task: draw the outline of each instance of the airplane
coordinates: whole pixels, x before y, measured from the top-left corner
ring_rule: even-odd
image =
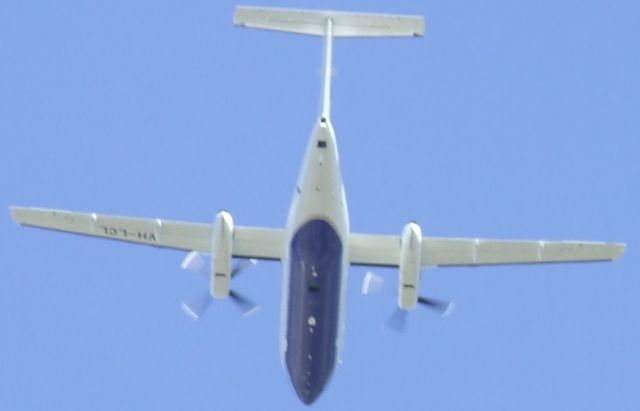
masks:
[[[182,265],[188,269],[202,262],[197,260],[203,255],[211,255],[209,298],[229,298],[250,311],[255,305],[231,288],[231,281],[244,265],[234,265],[234,259],[282,261],[283,270],[282,283],[280,349],[282,361],[297,395],[304,404],[312,404],[325,389],[339,361],[343,345],[347,272],[350,266],[378,266],[398,268],[397,309],[402,314],[422,305],[444,311],[449,307],[447,303],[418,295],[422,269],[440,267],[604,261],[611,261],[621,257],[625,244],[599,242],[498,240],[474,238],[441,238],[424,236],[417,222],[408,222],[398,236],[351,232],[346,197],[340,170],[336,136],[331,119],[331,91],[333,40],[342,37],[421,37],[425,30],[422,16],[371,14],[346,12],[249,7],[237,6],[233,24],[243,27],[280,31],[323,37],[324,50],[320,112],[309,140],[285,227],[275,228],[236,225],[229,211],[218,211],[212,223],[203,223],[117,216],[28,207],[10,207],[12,217],[18,224],[190,252]],[[185,311],[195,318],[201,314],[204,306],[184,305]]]

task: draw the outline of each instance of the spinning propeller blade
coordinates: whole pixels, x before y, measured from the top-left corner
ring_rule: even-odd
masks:
[[[259,262],[255,259],[244,259],[237,262],[232,269],[231,273],[231,277],[233,278],[240,273],[246,270],[246,269],[254,267]]]
[[[455,306],[455,304],[451,302],[439,300],[431,298],[425,297],[418,297],[418,303],[423,305],[428,308],[430,308],[440,313],[444,317],[448,316],[453,310]]]
[[[248,317],[254,314],[259,310],[260,306],[245,296],[236,291],[230,290],[229,296],[234,303],[241,309],[243,317]]]
[[[206,311],[211,304],[212,298],[209,292],[205,292],[187,302],[183,303],[181,306],[182,310],[191,318],[195,321],[199,319]]]
[[[205,292],[182,304],[181,308],[188,316],[194,320],[198,320],[206,311],[210,305],[213,299],[209,292]],[[181,265],[182,269],[201,274],[207,274],[207,260],[211,260],[209,256],[194,251],[189,253],[184,259]],[[259,310],[259,306],[254,302],[242,294],[232,289],[229,293],[230,300],[239,307],[244,317],[249,317]],[[247,269],[257,265],[257,260],[253,259],[243,259],[235,262],[231,272],[232,279]]]
[[[406,332],[406,325],[407,321],[408,311],[404,309],[398,307],[393,311],[391,315],[388,319],[386,323],[387,327],[397,332],[403,333]]]
[[[194,251],[192,251],[184,258],[181,264],[181,269],[191,271],[197,273],[205,273],[205,266],[207,258],[201,253]]]
[[[417,302],[424,307],[429,308],[437,312],[444,317],[448,316],[454,308],[455,304],[450,302],[427,297],[419,296]],[[367,295],[380,293],[384,287],[384,279],[380,276],[372,272],[367,272],[364,277],[361,290],[362,294]],[[398,307],[393,312],[386,322],[387,326],[395,331],[403,333],[406,331],[406,326],[408,314],[408,310]]]
[[[380,293],[383,288],[384,282],[382,277],[370,271],[365,274],[362,285],[361,291],[364,295]]]

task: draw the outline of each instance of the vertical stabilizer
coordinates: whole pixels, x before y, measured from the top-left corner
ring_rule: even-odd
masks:
[[[234,22],[237,26],[286,32],[324,37],[324,52],[321,121],[326,123],[330,118],[330,107],[333,43],[333,39],[339,37],[413,37],[422,36],[424,32],[424,22],[422,16],[410,16],[346,12],[267,8],[238,6],[235,11]]]
[[[322,98],[321,117],[325,121],[330,119],[331,89],[332,67],[333,43],[333,18],[327,17],[325,21],[325,32],[324,36],[325,40],[324,55],[323,82]]]

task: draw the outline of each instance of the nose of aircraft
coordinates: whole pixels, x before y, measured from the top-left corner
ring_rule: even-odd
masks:
[[[324,389],[330,379],[335,366],[334,361],[329,361],[321,355],[313,356],[309,354],[303,357],[301,356],[293,356],[287,364],[290,378],[294,389],[299,398],[304,404],[309,405],[316,401]],[[335,358],[333,354],[329,360]]]
[[[313,375],[305,373],[306,374],[294,379],[292,375],[293,386],[299,398],[304,404],[309,405],[316,401],[320,395],[327,381],[326,377],[321,380],[317,378],[313,378]]]

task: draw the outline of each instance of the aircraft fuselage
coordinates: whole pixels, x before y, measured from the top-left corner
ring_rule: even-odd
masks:
[[[298,396],[304,403],[309,404],[318,397],[329,380],[339,359],[342,342],[344,318],[344,301],[348,263],[348,244],[349,224],[347,207],[339,165],[335,134],[328,118],[321,117],[310,139],[287,222],[287,237],[284,263],[281,349],[283,362]]]

